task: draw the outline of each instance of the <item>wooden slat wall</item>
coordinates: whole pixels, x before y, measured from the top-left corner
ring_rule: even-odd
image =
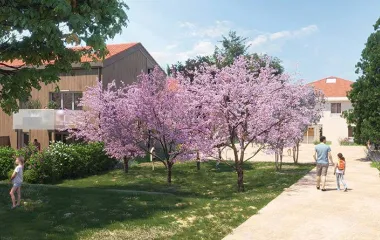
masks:
[[[119,87],[121,81],[127,84],[129,84],[136,81],[138,76],[142,71],[147,72],[148,69],[147,64],[147,58],[141,51],[137,51],[117,61],[110,65],[103,68],[103,85],[104,89],[109,83],[111,83],[114,79]]]
[[[93,86],[96,84],[98,77],[98,69],[90,69],[88,70],[73,70],[73,74],[61,75],[61,79],[58,83],[54,84],[43,85],[40,90],[33,89],[31,94],[33,99],[39,99],[43,108],[48,105],[50,92],[54,92],[57,85],[59,86],[60,90],[79,91],[85,91],[87,86]],[[12,125],[12,117],[7,115],[0,110],[0,136],[10,136],[11,144],[12,148],[17,148],[17,135]],[[31,133],[30,140],[37,139],[41,143],[41,147],[44,148],[48,146],[49,142],[49,136],[47,130],[32,130]]]
[[[40,90],[32,89],[32,99],[39,99],[43,108],[48,105],[50,92],[54,92],[57,85],[59,86],[60,90],[79,91],[85,91],[87,86],[93,86],[96,84],[98,75],[98,69],[92,69],[88,70],[74,70],[72,75],[68,74],[65,76],[61,76],[61,80],[56,84],[51,84],[42,86]],[[41,148],[46,148],[49,144],[49,134],[47,130],[32,130],[30,138],[32,140],[37,139],[41,144]]]
[[[0,109],[0,136],[3,137],[9,137],[10,139],[11,146],[15,148],[17,147],[17,135],[15,131],[14,129],[13,131],[13,125],[12,116],[10,116],[5,113]]]

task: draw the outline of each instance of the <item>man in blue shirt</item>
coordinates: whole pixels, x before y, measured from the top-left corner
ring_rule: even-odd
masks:
[[[329,147],[326,143],[326,137],[322,136],[321,135],[320,140],[321,143],[315,146],[315,150],[314,157],[315,160],[317,165],[316,170],[317,168],[317,182],[316,186],[319,191],[320,187],[321,179],[322,181],[322,191],[326,191],[325,187],[327,171],[329,166],[329,159],[331,163],[331,165],[334,165],[332,158],[330,145]]]

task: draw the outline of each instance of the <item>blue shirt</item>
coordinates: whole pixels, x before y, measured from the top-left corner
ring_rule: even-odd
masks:
[[[317,154],[317,164],[328,164],[329,162],[328,158],[328,154],[331,150],[330,146],[327,145],[323,143],[321,143],[315,146],[315,150]]]

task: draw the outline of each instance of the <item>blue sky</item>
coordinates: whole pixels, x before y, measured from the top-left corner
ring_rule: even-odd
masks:
[[[287,72],[294,74],[308,82],[314,81],[329,76],[335,76],[354,81],[358,78],[355,72],[355,65],[360,58],[360,54],[369,35],[373,30],[373,25],[379,17],[380,1],[376,0],[359,1],[349,0],[320,1],[282,0],[264,0],[260,1],[250,0],[132,0],[126,1],[130,8],[128,15],[130,20],[129,25],[122,33],[108,43],[141,42],[161,66],[165,66],[194,56],[211,54],[222,35],[227,35],[229,30],[235,30],[240,35],[247,37],[250,44],[250,52],[266,53],[281,59]]]

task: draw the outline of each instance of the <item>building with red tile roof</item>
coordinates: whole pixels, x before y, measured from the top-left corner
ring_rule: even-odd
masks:
[[[126,84],[130,84],[137,80],[137,76],[142,72],[149,73],[158,64],[144,47],[141,43],[124,43],[122,44],[111,44],[107,45],[108,53],[103,60],[93,61],[93,57],[83,56],[81,62],[90,62],[90,69],[83,68],[81,63],[76,63],[72,64],[73,68],[70,73],[64,73],[60,74],[60,81],[54,84],[42,85],[40,90],[33,89],[31,93],[31,100],[39,100],[42,109],[34,110],[20,109],[19,113],[9,116],[0,110],[0,145],[8,145],[14,148],[19,148],[27,145],[30,140],[37,139],[41,144],[41,148],[46,148],[51,141],[66,141],[67,132],[61,132],[54,121],[55,117],[62,112],[60,109],[72,110],[73,111],[80,110],[81,106],[78,105],[78,101],[87,87],[96,85],[99,81],[105,87],[114,80],[118,86],[122,82]],[[19,60],[15,60],[4,64],[13,67],[19,67],[25,64]],[[56,86],[58,86],[60,91],[56,93]],[[8,68],[5,66],[0,64],[0,68]],[[77,49],[84,47],[75,47],[74,50]],[[33,111],[32,115],[28,114]]]
[[[320,90],[324,93],[325,97],[346,97],[348,92],[351,90],[351,86],[354,82],[340,78],[332,76],[330,77],[324,78],[320,80],[310,83],[308,84],[312,86],[316,89]]]
[[[304,143],[311,143],[315,141],[319,141],[319,137],[322,135],[326,137],[327,141],[331,141],[333,144],[337,144],[343,139],[348,139],[351,141],[353,137],[353,127],[348,125],[346,121],[342,116],[342,112],[346,111],[352,108],[351,103],[347,97],[347,93],[351,90],[351,86],[354,82],[334,76],[330,76],[310,83],[307,85],[313,86],[317,90],[322,91],[325,97],[326,102],[323,111],[322,117],[317,125],[310,126],[304,137]]]
[[[104,60],[108,59],[116,55],[133,47],[139,44],[140,43],[125,43],[121,44],[112,44],[106,45],[108,52],[109,53],[105,56]],[[16,59],[12,61],[2,62],[5,64],[12,67],[19,67],[25,65],[25,63],[21,60]],[[85,55],[81,57],[81,63],[89,62],[93,62],[93,58],[91,56]],[[78,50],[89,49],[89,47],[83,47],[79,46],[77,47],[72,47],[69,49]],[[100,58],[99,61],[103,61]]]

